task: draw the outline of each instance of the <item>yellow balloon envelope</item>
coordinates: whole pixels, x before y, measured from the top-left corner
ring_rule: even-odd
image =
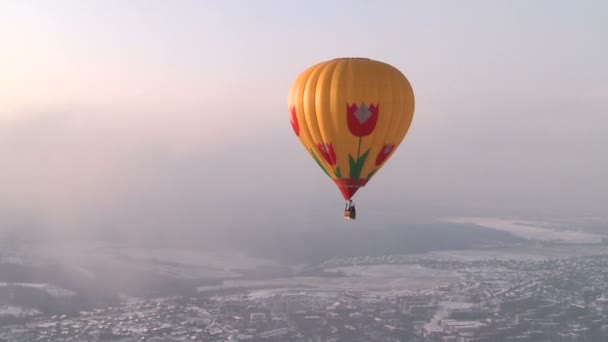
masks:
[[[291,86],[288,97],[288,105],[291,124],[295,133],[305,148],[329,177],[334,181],[346,200],[350,200],[358,189],[366,185],[372,177],[391,157],[401,143],[409,129],[414,113],[414,96],[412,88],[406,77],[397,69],[389,64],[365,58],[338,58],[319,63],[308,68],[297,77]]]

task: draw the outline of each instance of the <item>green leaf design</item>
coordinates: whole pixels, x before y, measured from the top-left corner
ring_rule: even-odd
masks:
[[[368,156],[370,150],[368,149],[367,151],[356,160],[349,153],[349,177],[352,179],[358,179],[360,178],[362,169]]]
[[[349,154],[349,177],[351,178],[355,178],[356,172],[357,163],[352,156],[352,155]]]
[[[336,178],[341,179],[339,178],[343,178],[342,177],[341,171],[339,166],[338,166],[335,171],[335,174]]]
[[[371,172],[370,173],[367,178],[368,180],[369,181],[375,174],[379,169],[380,168],[377,168]]]
[[[319,159],[313,151],[311,147],[310,152],[312,156],[319,166],[324,171],[327,176],[331,177],[330,175],[323,165]]]

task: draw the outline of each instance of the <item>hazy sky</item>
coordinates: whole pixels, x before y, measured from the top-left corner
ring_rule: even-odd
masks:
[[[5,227],[17,224],[57,227],[76,227],[80,232],[91,226],[134,227],[239,225],[245,222],[300,222],[366,225],[394,213],[435,212],[489,213],[521,210],[567,214],[602,213],[608,205],[608,34],[607,1],[328,1],[43,1],[0,1],[0,222]],[[288,88],[298,73],[313,63],[340,56],[359,56],[382,60],[402,69],[413,86],[417,103],[411,130],[399,150],[373,181],[357,194],[361,221],[344,223],[341,217],[342,198],[337,189],[302,148],[290,128],[286,105]],[[254,217],[243,219],[234,214],[237,206]],[[304,207],[304,218],[289,208]]]

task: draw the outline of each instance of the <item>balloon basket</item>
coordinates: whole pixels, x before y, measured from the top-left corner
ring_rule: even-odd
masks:
[[[344,213],[344,218],[348,220],[355,220],[356,218],[356,212],[347,210],[345,210]]]

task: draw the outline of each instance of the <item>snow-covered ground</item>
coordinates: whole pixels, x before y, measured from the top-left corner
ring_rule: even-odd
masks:
[[[342,277],[306,277],[280,278],[269,280],[226,280],[222,286],[207,286],[199,287],[199,291],[205,291],[218,289],[241,288],[266,288],[274,287],[295,289],[301,288],[307,291],[361,291],[369,293],[381,293],[385,295],[405,293],[419,289],[424,289],[460,281],[462,276],[454,272],[430,269],[417,265],[376,265],[374,266],[359,266],[331,268],[326,271],[343,271],[348,276]]]
[[[572,230],[564,230],[564,228],[547,222],[541,222],[525,220],[516,220],[486,217],[453,217],[441,219],[445,222],[465,224],[471,224],[497,230],[505,231],[522,238],[533,240],[552,242],[563,242],[577,244],[587,244],[600,243],[605,236],[577,231],[572,226]]]
[[[0,305],[0,316],[11,316],[19,318],[32,316],[40,314],[40,311],[39,311],[35,309],[26,308],[18,306],[4,305]]]
[[[223,253],[194,250],[167,248],[126,248],[122,249],[114,249],[117,253],[141,260],[155,260],[169,262],[173,262],[186,265],[193,265],[223,269],[232,269],[236,268],[243,269],[252,268],[266,264],[275,264],[273,261],[265,259],[251,257],[244,254],[232,252]]]
[[[478,260],[541,260],[570,257],[571,256],[587,256],[608,253],[608,246],[597,245],[587,245],[573,244],[575,245],[540,247],[536,248],[528,247],[507,247],[494,249],[472,250],[456,250],[434,251],[418,255],[422,258],[443,261],[453,261],[468,262]]]
[[[4,282],[0,282],[0,287],[6,287],[10,286],[19,287],[23,287],[36,288],[47,292],[49,295],[57,297],[66,297],[73,296],[76,294],[75,292],[45,283],[21,283],[17,282],[13,283]]]

